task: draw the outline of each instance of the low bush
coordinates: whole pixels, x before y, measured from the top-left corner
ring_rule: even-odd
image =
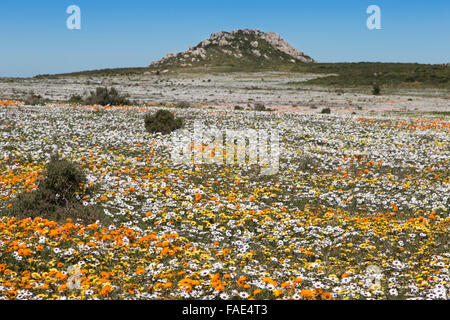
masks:
[[[190,103],[185,101],[180,101],[182,102],[178,102],[175,106],[177,108],[182,108],[182,109],[186,108],[190,108],[191,106],[191,104]]]
[[[158,132],[163,134],[167,134],[182,127],[183,125],[183,120],[180,118],[176,118],[170,111],[166,110],[159,110],[154,114],[147,114],[144,119],[145,125],[146,130],[150,133],[156,133]]]
[[[74,94],[76,95],[72,95],[69,99],[68,102],[75,103],[83,103],[84,101],[84,100],[81,95],[80,95]]]
[[[322,114],[331,114],[331,109],[327,107],[328,108],[323,108],[321,111]]]
[[[380,95],[381,91],[380,86],[376,83],[374,83],[372,89],[372,94],[375,95]]]
[[[95,91],[91,91],[90,96],[88,96],[84,102],[88,104],[105,106],[108,105],[130,105],[131,103],[125,95],[120,95],[118,91],[114,88],[99,87]]]
[[[33,106],[38,105],[45,105],[46,102],[45,99],[43,99],[41,95],[37,95],[33,92],[31,92],[25,97],[24,101],[25,105],[29,105]]]
[[[5,214],[9,216],[14,216],[20,219],[39,217],[55,221],[63,222],[69,218],[76,222],[78,221],[86,224],[93,223],[98,220],[102,220],[106,217],[103,213],[101,208],[97,206],[85,206],[82,201],[83,197],[89,194],[89,190],[85,186],[87,180],[85,175],[81,169],[75,164],[56,156],[52,156],[45,173],[36,190],[32,192],[25,192],[18,195],[6,210]]]
[[[255,105],[254,108],[255,111],[273,111],[273,109],[265,107],[265,105],[260,103],[259,103]]]

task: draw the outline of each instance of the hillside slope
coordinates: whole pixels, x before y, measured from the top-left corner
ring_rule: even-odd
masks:
[[[290,68],[299,64],[315,62],[312,58],[292,46],[287,42],[278,34],[273,32],[265,33],[258,30],[244,29],[230,32],[220,32],[211,34],[210,38],[201,42],[195,47],[191,47],[186,51],[178,53],[170,53],[162,59],[151,63],[150,68],[164,71],[172,69],[201,67],[205,68],[228,67],[247,70],[251,69],[278,70]]]

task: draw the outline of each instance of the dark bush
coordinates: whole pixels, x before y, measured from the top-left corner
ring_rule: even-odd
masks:
[[[234,110],[243,110],[243,107],[239,106],[240,105],[236,105],[235,107],[234,105]]]
[[[48,190],[57,195],[57,203],[62,206],[74,201],[76,194],[83,192],[83,185],[87,182],[86,177],[82,170],[76,165],[64,159],[60,159],[56,156],[53,155],[47,167],[45,180],[40,185],[43,189]]]
[[[374,83],[372,89],[372,94],[375,95],[379,95],[381,92],[380,86],[376,83]]]
[[[31,92],[25,97],[24,101],[25,105],[29,105],[33,106],[38,105],[45,105],[46,102],[45,99],[43,99],[41,95],[37,95],[33,92]]]
[[[268,111],[268,110],[265,106],[264,104],[257,104],[254,106],[254,110],[257,111]]]
[[[150,133],[155,133],[159,132],[163,134],[167,134],[182,127],[183,125],[183,120],[180,118],[175,118],[171,112],[167,110],[159,110],[154,114],[147,114],[144,119],[145,125],[146,130]]]
[[[20,219],[39,217],[55,221],[63,222],[70,217],[74,222],[79,221],[88,224],[105,218],[100,207],[94,206],[84,206],[81,199],[89,193],[85,186],[86,178],[83,172],[77,165],[53,155],[44,174],[44,179],[39,184],[37,190],[30,192],[26,192],[19,194],[10,207],[5,210],[6,215],[14,216]]]
[[[180,101],[182,102],[178,102],[175,106],[175,107],[184,109],[185,108],[189,108],[191,107],[190,103],[185,101]]]
[[[124,95],[120,95],[116,89],[114,88],[99,87],[94,91],[91,92],[89,98],[88,96],[84,103],[95,105],[100,105],[104,106],[109,105],[130,105],[131,103]]]
[[[328,108],[323,108],[321,111],[322,114],[331,114],[331,109],[327,107]]]
[[[83,103],[84,101],[82,97],[82,96],[75,94],[76,95],[72,95],[69,99],[68,102],[75,103]]]

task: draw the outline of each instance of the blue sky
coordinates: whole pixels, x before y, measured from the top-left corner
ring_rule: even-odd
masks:
[[[278,32],[287,41],[320,62],[338,62],[369,61],[435,63],[450,62],[450,0],[409,1],[397,0],[327,0],[303,1],[229,0],[225,1],[207,0],[190,1],[186,0],[129,0],[125,1],[105,0],[28,0],[0,0],[0,76],[32,76],[38,74],[67,72],[114,67],[146,66],[168,53],[181,51],[207,38],[213,32],[247,28]],[[66,10],[69,5],[78,5],[81,10],[81,30],[68,30],[66,26],[67,15]],[[367,7],[373,4],[381,8],[381,30],[367,30]]]

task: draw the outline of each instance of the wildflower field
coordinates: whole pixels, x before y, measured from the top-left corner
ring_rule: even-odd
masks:
[[[433,117],[404,117],[393,115],[346,115],[243,111],[199,108],[171,109],[174,114],[185,119],[185,129],[192,131],[194,120],[219,128],[278,128],[280,135],[280,168],[275,175],[261,175],[258,165],[173,164],[170,154],[171,135],[149,134],[144,129],[144,115],[161,107],[108,107],[49,104],[45,106],[24,106],[14,101],[4,101],[0,106],[0,282],[0,299],[411,299],[447,299],[449,293],[450,121]],[[93,224],[83,224],[76,221],[50,221],[44,218],[20,219],[3,213],[20,193],[34,191],[38,187],[50,157],[54,153],[81,166],[95,192],[82,200],[84,205],[100,205],[105,217]]]

